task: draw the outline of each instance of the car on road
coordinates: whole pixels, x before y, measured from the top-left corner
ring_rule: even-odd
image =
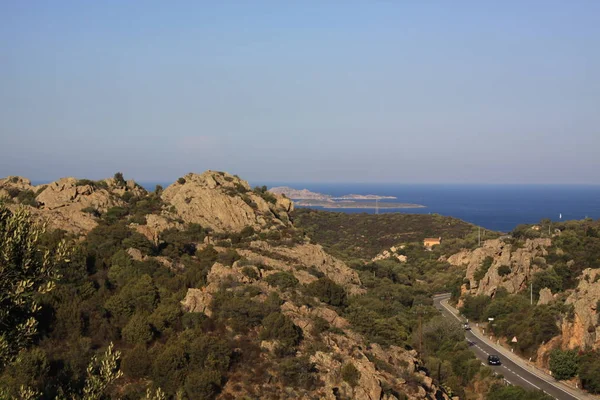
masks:
[[[493,365],[497,366],[502,364],[501,363],[500,358],[496,355],[489,355],[488,358],[488,365]]]
[[[463,324],[464,330],[471,330],[471,328],[469,324],[470,323],[465,323]]]

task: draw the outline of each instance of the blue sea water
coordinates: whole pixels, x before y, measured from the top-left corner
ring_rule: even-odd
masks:
[[[545,217],[557,222],[561,213],[562,220],[590,218],[596,219],[600,218],[600,185],[504,185],[384,184],[323,184],[319,183],[291,184],[280,182],[252,182],[252,186],[265,184],[269,187],[288,186],[298,189],[306,188],[312,191],[337,196],[349,194],[374,194],[384,196],[396,196],[397,200],[386,200],[392,202],[423,204],[427,208],[401,209],[380,209],[380,213],[387,212],[415,213],[422,214],[434,213],[458,218],[492,230],[507,232],[524,223],[536,223]],[[376,210],[356,209],[332,209],[331,211],[354,213],[374,213]],[[154,190],[156,183],[141,183],[148,190]],[[161,183],[164,188],[170,183]]]
[[[600,186],[584,185],[445,185],[374,184],[294,184],[289,186],[300,189],[306,188],[312,191],[337,196],[348,194],[375,194],[385,196],[396,196],[397,200],[386,200],[391,202],[414,203],[426,206],[426,208],[402,209],[380,209],[379,212],[395,212],[424,214],[433,213],[458,218],[492,230],[508,232],[520,224],[538,222],[545,217],[558,222],[562,213],[562,220],[590,218],[600,219]],[[376,210],[354,209],[334,209],[331,211],[341,211],[351,213],[367,212],[373,214]],[[279,185],[270,183],[270,187]]]

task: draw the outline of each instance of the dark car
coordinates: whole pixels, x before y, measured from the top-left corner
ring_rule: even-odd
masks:
[[[500,358],[496,355],[489,355],[488,358],[488,365],[501,365],[501,363]]]

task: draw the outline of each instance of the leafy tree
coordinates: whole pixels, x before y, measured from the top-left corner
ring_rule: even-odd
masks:
[[[343,307],[347,305],[347,294],[343,287],[337,284],[327,277],[323,277],[307,285],[307,293],[318,298],[325,303],[338,307]]]
[[[581,356],[579,362],[578,374],[584,389],[595,394],[600,394],[600,352],[595,351],[587,353]]]
[[[538,272],[534,275],[533,282],[534,287],[538,293],[540,289],[545,288],[549,288],[554,293],[562,291],[563,287],[563,283],[561,278],[552,267],[548,269],[543,271]]]
[[[153,333],[150,325],[149,325],[145,316],[140,314],[135,314],[129,321],[122,331],[123,339],[127,342],[131,344],[145,344],[150,342],[153,338]]]
[[[295,346],[300,343],[302,336],[302,330],[292,322],[290,318],[279,312],[275,312],[268,315],[263,321],[263,329],[260,334],[260,338],[263,340],[278,340],[282,345],[282,346],[287,348]]]
[[[43,249],[39,247],[40,236],[45,232],[45,227],[34,224],[26,210],[21,208],[13,213],[0,203],[0,371],[9,363],[20,350],[28,346],[36,335],[38,322],[36,317],[41,309],[37,299],[37,295],[43,295],[53,290],[59,277],[57,270],[61,264],[68,262],[69,252],[64,241],[60,242],[55,249]]]
[[[277,287],[283,290],[289,289],[297,286],[299,282],[292,273],[285,271],[280,271],[267,276],[265,279],[267,283],[272,286]]]
[[[116,185],[122,187],[126,186],[126,182],[121,172],[118,172],[114,174],[114,178]]]
[[[503,277],[504,276],[508,275],[511,273],[511,269],[510,266],[506,265],[501,265],[498,269],[498,275]]]
[[[490,297],[483,295],[479,295],[477,296],[469,296],[465,297],[464,301],[463,306],[460,311],[466,318],[478,321],[482,319],[484,312],[486,308],[491,302]]]
[[[150,373],[152,364],[152,360],[148,351],[145,345],[136,345],[133,349],[127,352],[122,361],[122,370],[127,377],[136,378],[142,378]]]
[[[563,351],[559,349],[555,349],[550,354],[549,367],[554,377],[559,380],[569,379],[576,375],[578,367],[578,355],[576,351],[572,350]]]

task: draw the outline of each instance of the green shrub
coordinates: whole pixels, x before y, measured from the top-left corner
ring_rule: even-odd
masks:
[[[496,384],[490,388],[486,398],[488,400],[553,400],[554,398],[546,394],[542,390],[534,391],[529,391],[520,387],[511,385],[507,386]]]
[[[493,262],[493,257],[487,256],[482,262],[480,266],[477,270],[474,275],[474,279],[478,281],[479,281],[484,278],[484,277],[491,266]]]
[[[151,328],[145,316],[139,314],[135,314],[129,321],[125,326],[122,331],[122,336],[125,341],[131,344],[145,344],[150,342],[153,338],[153,333]]]
[[[576,351],[572,350],[563,351],[555,348],[550,354],[549,367],[552,372],[553,377],[559,380],[569,379],[576,375],[578,367],[578,356]]]
[[[186,183],[186,179],[182,177],[180,177],[179,179],[178,177],[177,183],[181,184],[182,185]]]
[[[128,351],[123,358],[122,365],[122,369],[125,375],[131,378],[137,379],[145,377],[150,373],[152,365],[152,360],[145,346],[146,345],[136,345],[133,349]]]
[[[296,287],[299,282],[292,273],[286,271],[282,271],[266,276],[265,280],[269,285],[280,288],[280,289],[284,290]]]
[[[251,267],[246,266],[242,268],[242,274],[251,279],[255,280],[259,279],[259,275],[255,269]]]
[[[486,308],[491,302],[491,297],[483,295],[479,295],[477,296],[469,296],[465,297],[463,305],[460,311],[464,316],[471,320],[480,321],[483,319],[484,312]]]
[[[353,388],[357,386],[361,375],[354,365],[350,361],[342,366],[341,371],[342,379],[349,384]]]
[[[298,387],[307,390],[313,390],[317,385],[318,380],[316,374],[315,364],[310,362],[308,357],[304,356],[302,357],[290,357],[286,358],[278,364],[279,377],[286,386]]]
[[[318,298],[323,302],[336,307],[345,307],[347,304],[347,294],[343,287],[337,284],[327,277],[323,277],[307,285],[307,293]]]
[[[285,347],[290,347],[298,345],[302,338],[302,330],[294,324],[290,318],[279,312],[275,312],[268,315],[263,321],[263,329],[260,334],[260,340],[277,340]]]
[[[122,173],[120,172],[118,172],[114,174],[114,176],[115,184],[120,187],[125,187],[127,184]]]
[[[219,253],[217,257],[217,261],[222,264],[228,266],[232,266],[234,262],[240,260],[241,256],[235,250],[231,249],[227,249],[225,252]]]
[[[600,394],[600,352],[589,352],[582,355],[579,360],[578,374],[584,389],[595,394]]]
[[[498,272],[499,276],[503,276],[502,277],[510,274],[511,273],[511,269],[510,266],[506,265],[502,265],[498,268]]]

